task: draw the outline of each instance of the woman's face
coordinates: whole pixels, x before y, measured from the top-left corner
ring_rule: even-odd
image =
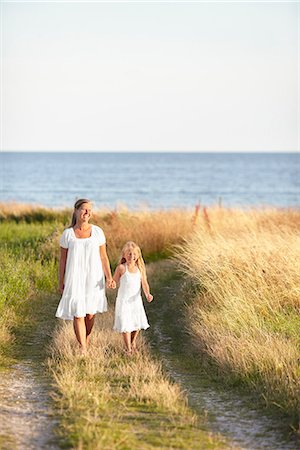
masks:
[[[91,204],[89,203],[83,203],[76,211],[76,221],[79,222],[83,222],[88,223],[89,220],[91,216],[92,210]]]

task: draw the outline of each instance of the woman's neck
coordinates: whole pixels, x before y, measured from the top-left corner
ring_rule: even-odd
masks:
[[[82,230],[82,231],[87,229],[90,228],[91,225],[87,222],[83,221],[83,222],[80,221],[75,223],[74,228],[81,230]]]

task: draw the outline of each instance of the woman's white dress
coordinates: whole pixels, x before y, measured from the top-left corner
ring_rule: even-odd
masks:
[[[105,293],[105,280],[100,255],[99,247],[106,242],[103,231],[99,226],[91,225],[91,236],[87,238],[77,238],[72,227],[64,230],[60,240],[60,246],[68,250],[67,257],[64,281],[64,290],[56,312],[56,317],[67,320],[73,320],[74,317],[84,317],[89,314],[101,313],[107,311],[107,301]]]
[[[127,266],[125,272],[120,278],[120,283],[116,301],[115,312],[114,330],[121,332],[130,332],[142,329],[147,329],[149,326],[143,304],[141,293],[141,274],[139,270],[134,273],[129,272]]]

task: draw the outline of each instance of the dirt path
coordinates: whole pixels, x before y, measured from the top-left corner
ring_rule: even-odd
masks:
[[[51,407],[48,396],[48,386],[37,374],[36,369],[30,360],[15,365],[11,371],[1,374],[0,391],[0,448],[7,449],[55,449],[59,448],[54,439],[54,430],[56,423],[51,411]]]
[[[1,373],[0,378],[0,448],[4,450],[16,450],[47,449],[52,450],[61,448],[55,430],[58,424],[52,409],[52,404],[50,395],[51,381],[46,366],[47,348],[55,322],[54,317],[54,312],[57,302],[56,297],[48,297],[44,303],[38,300],[33,307],[33,321],[38,316],[38,327],[34,328],[30,322],[16,332],[17,342],[15,358],[17,362],[9,369]]]
[[[160,262],[152,276],[156,301],[147,307],[147,312],[151,326],[147,335],[151,346],[154,351],[163,362],[165,368],[172,378],[181,385],[188,395],[189,403],[192,408],[201,415],[206,414],[208,428],[225,436],[235,445],[242,449],[257,450],[263,449],[268,450],[294,450],[300,447],[300,443],[291,432],[287,419],[283,417],[274,417],[263,408],[258,406],[253,395],[247,394],[231,387],[222,387],[220,381],[216,382],[209,377],[199,354],[194,352],[189,335],[184,331],[183,308],[185,303],[183,280],[176,272],[173,265],[170,261]],[[156,280],[158,273],[160,279]]]
[[[208,376],[199,356],[193,352],[189,337],[184,330],[182,308],[185,301],[182,288],[182,279],[177,275],[171,262],[165,261],[153,265],[152,285],[156,298],[152,304],[147,305],[147,313],[152,327],[145,333],[153,350],[162,361],[170,376],[186,390],[191,407],[202,416],[207,415],[207,428],[223,435],[232,443],[232,447],[255,450],[294,450],[299,447],[299,443],[289,432],[287,422],[280,417],[268,416],[265,410],[256,406],[252,397],[231,388],[223,388]],[[53,412],[51,398],[51,381],[46,368],[47,350],[56,321],[54,316],[58,299],[54,296],[41,301],[36,301],[32,313],[39,325],[35,328],[29,324],[17,332],[17,363],[8,371],[0,373],[0,450],[35,450],[46,449],[53,450],[61,448],[61,442],[57,435],[58,421]]]

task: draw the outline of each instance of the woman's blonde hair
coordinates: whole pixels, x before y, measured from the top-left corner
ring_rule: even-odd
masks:
[[[74,207],[74,209],[72,215],[71,222],[68,228],[72,228],[76,223],[76,210],[77,210],[85,203],[90,203],[92,202],[88,199],[79,199],[75,202]]]
[[[136,264],[138,267],[142,275],[145,276],[146,274],[145,264],[142,255],[140,247],[134,242],[132,241],[128,241],[124,246],[122,250],[121,255],[119,262],[119,264],[123,264],[126,263],[125,253],[129,250],[135,250],[138,254],[138,259],[136,260]]]

